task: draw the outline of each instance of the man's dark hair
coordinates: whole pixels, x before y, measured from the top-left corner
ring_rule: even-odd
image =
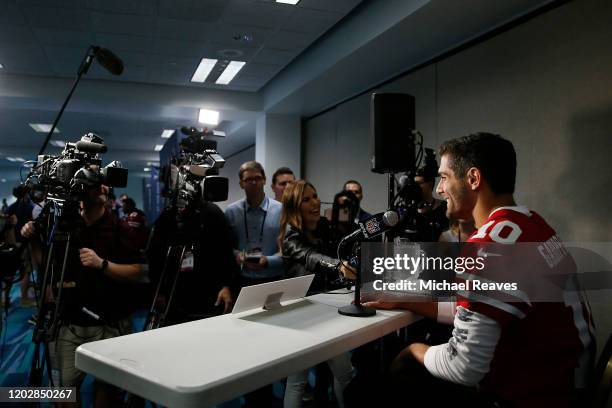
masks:
[[[134,200],[133,199],[128,197],[129,198],[127,198],[123,200],[123,204],[124,204],[129,208],[135,209],[136,208],[136,204]]]
[[[266,179],[265,172],[262,165],[258,162],[254,161],[249,161],[242,164],[239,169],[239,180],[242,180],[242,176],[244,172],[248,170],[255,171],[259,172],[262,176],[262,177]]]
[[[514,193],[516,174],[516,153],[511,142],[496,134],[480,132],[444,142],[439,148],[439,156],[448,155],[450,160],[450,166],[457,177],[461,178],[465,176],[469,168],[473,167],[478,168],[494,193],[499,194]]]
[[[354,184],[358,185],[360,190],[363,191],[362,185],[357,181],[355,180],[347,180],[343,185],[343,190],[345,190],[348,183],[349,184]]]
[[[286,174],[294,175],[293,171],[290,168],[286,167],[281,167],[275,171],[272,177],[272,184],[275,184],[278,176]]]

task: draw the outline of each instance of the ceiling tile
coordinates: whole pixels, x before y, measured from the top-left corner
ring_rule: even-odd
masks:
[[[209,43],[203,47],[205,53],[201,56],[209,56],[213,58],[222,59],[236,60],[241,61],[249,61],[253,56],[258,49],[242,46],[231,46],[231,49],[227,44]]]
[[[219,19],[227,5],[229,1],[223,0],[159,0],[159,15],[172,19],[195,20],[205,22],[215,22]]]
[[[37,44],[24,44],[18,47],[0,47],[0,61],[5,68],[1,72],[26,72],[30,74],[36,73],[43,74],[52,74],[51,70],[48,66],[48,61],[41,46]]]
[[[151,16],[156,15],[157,11],[156,0],[89,0],[90,8],[95,11],[99,11],[115,13],[145,15]]]
[[[246,64],[237,77],[242,75],[254,77],[268,78],[275,74],[281,67],[280,65],[264,64],[250,63]]]
[[[63,76],[72,76],[76,75],[78,69],[84,57],[86,50],[81,49],[80,47],[58,46],[47,45],[43,47],[52,68],[56,74]]]
[[[311,33],[321,35],[342,18],[343,14],[335,12],[329,12],[307,9],[297,9],[283,25],[283,28],[293,31]]]
[[[159,54],[166,54],[166,55],[202,57],[206,55],[204,51],[204,44],[200,42],[192,42],[163,39],[156,39],[153,48],[153,52]]]
[[[28,26],[22,26],[0,25],[0,43],[16,44],[31,43],[38,42],[32,31]]]
[[[301,0],[297,5],[298,8],[308,8],[328,11],[332,11],[339,12],[345,14],[352,10],[354,8],[363,1],[359,0],[332,0],[334,1],[326,0]]]
[[[89,45],[94,44],[94,37],[91,32],[73,31],[59,29],[43,28],[34,28],[33,30],[42,45],[54,45],[77,46],[81,46],[84,53]]]
[[[155,33],[157,37],[169,39],[193,41],[204,41],[208,39],[216,24],[202,22],[163,18],[158,18],[156,24],[156,29]]]
[[[88,12],[84,10],[78,10],[47,7],[33,7],[24,7],[23,10],[27,20],[34,27],[43,27],[65,29],[68,27],[72,30],[83,31],[90,31],[91,25]]]
[[[267,29],[258,27],[241,25],[223,24],[218,29],[211,32],[209,38],[212,42],[249,47],[260,47],[274,33],[275,29]],[[245,40],[243,36],[248,36],[251,40]]]
[[[296,8],[284,4],[272,2],[256,2],[249,0],[231,0],[230,6],[225,11],[221,19],[222,22],[232,24],[262,27],[272,29],[279,28],[288,17]]]
[[[281,30],[276,33],[270,38],[266,44],[266,46],[283,50],[301,50],[311,44],[316,38],[318,34],[310,33],[294,32],[285,30]]]
[[[150,36],[154,33],[155,18],[148,16],[141,16],[120,14],[116,14],[96,12],[91,12],[91,18],[95,32]]]
[[[294,51],[279,50],[271,48],[263,48],[256,54],[252,61],[256,63],[268,64],[285,65],[298,55],[298,52]]]
[[[22,13],[17,6],[14,1],[6,0],[8,1],[0,1],[0,23],[4,25],[22,25],[26,23],[26,21]]]
[[[19,0],[19,4],[23,7],[24,6],[36,6],[53,7],[69,9],[76,9],[80,8],[83,9],[87,8],[87,0]]]
[[[113,51],[130,51],[147,53],[152,50],[153,38],[151,37],[128,35],[107,34],[99,33],[95,35],[97,45],[107,48]]]
[[[187,57],[173,56],[162,54],[152,54],[150,57],[150,63],[154,68],[162,70],[166,69],[171,70],[189,71],[191,76],[195,70],[199,63],[201,59],[200,57]]]

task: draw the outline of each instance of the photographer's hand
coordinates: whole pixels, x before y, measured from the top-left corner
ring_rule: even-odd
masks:
[[[233,303],[233,299],[231,293],[231,292],[228,287],[223,287],[219,292],[216,301],[215,306],[219,306],[222,302],[224,305],[224,309],[223,313],[229,313],[231,310]]]
[[[22,237],[26,238],[30,238],[31,237],[36,233],[36,229],[33,221],[29,221],[22,227],[20,232],[21,232]]]
[[[95,269],[102,269],[103,259],[98,256],[94,250],[87,248],[80,248],[79,251],[80,259],[83,266],[88,267]]]

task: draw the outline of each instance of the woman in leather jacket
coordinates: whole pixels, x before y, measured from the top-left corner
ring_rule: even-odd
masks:
[[[300,180],[287,187],[288,191],[283,197],[283,211],[281,217],[279,241],[285,269],[285,277],[287,278],[312,274],[316,275],[310,291],[314,292],[323,290],[325,281],[337,279],[341,275],[348,279],[355,279],[355,270],[335,257],[335,247],[331,242],[331,232],[329,223],[325,218],[320,216],[320,200],[313,185],[306,181]]]
[[[329,229],[320,215],[320,200],[313,185],[301,179],[286,187],[282,200],[283,206],[279,241],[287,278],[315,273],[314,290],[320,289],[326,277],[333,279],[337,278],[340,274],[349,279],[355,279],[355,270],[333,257],[333,253],[326,244],[326,240]],[[326,361],[334,376],[334,391],[340,407],[344,406],[342,392],[352,378],[352,368],[348,352]],[[300,407],[308,376],[308,369],[288,376],[284,401],[284,408]]]

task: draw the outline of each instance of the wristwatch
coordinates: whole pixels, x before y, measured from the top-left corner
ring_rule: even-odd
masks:
[[[107,269],[108,265],[108,263],[109,263],[107,259],[104,259],[102,263],[102,265],[100,269],[101,271],[105,271]]]

